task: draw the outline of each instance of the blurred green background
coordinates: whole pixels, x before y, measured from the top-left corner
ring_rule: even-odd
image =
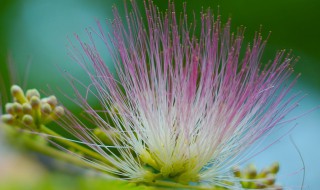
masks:
[[[0,0],[0,73],[4,81],[0,88],[9,89],[10,78],[7,63],[12,62],[16,69],[15,80],[26,88],[37,88],[46,91],[48,85],[53,89],[61,88],[66,93],[70,93],[70,87],[61,73],[65,70],[81,79],[86,74],[67,56],[68,37],[74,41],[73,33],[77,33],[87,41],[85,30],[88,27],[96,28],[95,18],[102,22],[106,19],[112,19],[112,5],[116,5],[123,13],[124,1],[114,0],[24,0]],[[320,1],[315,0],[205,0],[190,1],[174,0],[178,12],[182,10],[182,2],[187,2],[187,10],[191,15],[194,11],[198,17],[201,10],[210,7],[217,13],[218,9],[224,21],[231,17],[233,30],[242,25],[247,26],[245,38],[249,43],[253,39],[254,33],[262,26],[263,36],[267,36],[270,30],[272,32],[264,56],[265,61],[273,58],[277,50],[284,49],[292,49],[294,55],[299,56],[300,60],[295,67],[296,74],[303,73],[294,91],[302,91],[309,95],[294,115],[298,115],[307,111],[320,104],[320,35]],[[315,189],[320,186],[320,154],[316,147],[320,144],[320,117],[320,113],[318,109],[297,121],[298,127],[292,134],[301,152],[306,163],[306,181],[305,185],[311,189]],[[302,166],[299,157],[289,140],[284,139],[254,160],[255,161],[268,164],[277,159],[281,161],[287,169],[282,171],[281,182],[291,187],[299,187],[303,173],[292,174]],[[154,2],[164,11],[167,6],[168,0],[155,0]],[[107,63],[113,65],[106,52],[105,58]],[[138,5],[143,5],[141,0]]]

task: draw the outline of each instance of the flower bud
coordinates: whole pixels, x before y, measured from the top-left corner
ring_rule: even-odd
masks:
[[[11,93],[13,97],[18,101],[16,102],[23,103],[27,102],[27,101],[26,97],[25,97],[22,89],[17,85],[13,85],[11,88]]]
[[[264,178],[268,175],[267,174],[271,173],[270,172],[269,168],[264,168],[264,170],[263,168],[259,174],[258,173],[258,178]]]
[[[241,172],[239,167],[237,166],[235,166],[232,168],[234,176],[239,178],[241,176]]]
[[[56,97],[52,95],[52,96],[47,97],[49,98],[45,98],[47,99],[47,103],[53,108],[58,104],[57,99]]]
[[[23,110],[22,105],[16,102],[14,103],[13,104],[13,112],[16,114],[20,114],[18,115],[22,114]]]
[[[40,106],[40,101],[39,97],[35,96],[33,96],[32,98],[31,96],[30,103],[32,108],[34,109],[38,109]]]
[[[27,114],[23,116],[22,121],[25,125],[29,126],[33,124],[33,117],[30,115]]]
[[[274,174],[277,174],[279,170],[279,162],[274,162],[270,167],[270,172]]]
[[[32,108],[30,104],[28,103],[24,103],[22,106],[23,113],[26,114],[31,114],[32,112]]]
[[[26,96],[29,101],[33,96],[35,96],[39,98],[40,98],[40,92],[39,94],[38,90],[34,89],[29,89],[28,91],[27,89]]]
[[[51,106],[47,103],[43,103],[45,104],[41,104],[41,109],[42,113],[47,114],[45,115],[49,115],[52,111],[52,109]]]
[[[51,113],[51,118],[52,120],[56,120],[60,117],[64,115],[64,108],[61,106],[56,106],[58,107],[54,108],[52,115]]]
[[[6,113],[13,114],[14,114],[14,112],[13,103],[7,103],[5,106]]]
[[[3,114],[5,115],[1,115],[1,119],[4,123],[9,124],[9,125],[14,123],[14,119],[13,115],[9,114]]]
[[[274,184],[276,179],[274,174],[268,174],[264,180],[263,179],[264,183],[264,184],[269,185],[273,185]]]
[[[251,164],[249,165],[248,166],[246,172],[247,175],[249,179],[254,179],[257,175],[257,170],[255,166],[256,165]]]

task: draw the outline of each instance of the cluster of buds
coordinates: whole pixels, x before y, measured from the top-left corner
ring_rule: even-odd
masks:
[[[284,189],[280,186],[275,184],[276,178],[276,176],[279,170],[279,164],[280,163],[276,162],[258,172],[254,164],[250,164],[243,169],[241,171],[240,168],[236,167],[233,168],[233,172],[234,176],[238,178],[240,181],[242,187],[246,189],[271,189],[280,190]]]
[[[11,86],[11,93],[13,97],[13,102],[5,104],[6,114],[2,115],[1,118],[2,122],[13,126],[26,127],[30,127],[34,129],[39,128],[42,124],[46,124],[52,121],[57,119],[63,115],[64,115],[64,110],[62,106],[57,106],[58,102],[55,96],[51,96],[47,97],[41,99],[38,90],[34,89],[28,89],[25,94],[22,89],[16,85]]]

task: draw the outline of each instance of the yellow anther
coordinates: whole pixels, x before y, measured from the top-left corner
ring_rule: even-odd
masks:
[[[39,94],[38,90],[34,89],[31,89],[27,90],[26,94],[26,98],[29,100],[31,100],[32,97],[35,96],[39,98],[40,98],[40,92]]]
[[[11,92],[12,96],[16,99],[16,101],[22,104],[23,103],[27,102],[27,101],[26,97],[25,97],[22,89],[17,85],[13,85],[11,88]]]

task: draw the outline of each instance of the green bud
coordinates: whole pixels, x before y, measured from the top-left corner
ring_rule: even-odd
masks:
[[[54,109],[53,113],[54,111],[54,115],[57,115],[55,116],[60,117],[64,115],[64,108],[62,106],[58,106]]]
[[[23,116],[22,121],[25,125],[29,126],[33,124],[33,117],[30,115],[27,114]]]
[[[23,110],[22,105],[16,102],[12,104],[14,105],[13,106],[12,109],[13,107],[13,112],[16,114],[20,114],[18,115],[22,114]]]
[[[11,114],[13,115],[14,113],[14,107],[13,109],[14,106],[13,105],[15,104],[11,103],[7,103],[5,106],[6,113]]]
[[[263,179],[264,184],[269,185],[273,185],[275,182],[276,178],[274,174],[268,174],[264,180]]]
[[[47,114],[45,115],[49,115],[52,111],[52,109],[51,106],[47,103],[43,103],[45,104],[41,104],[41,109],[42,113]]]
[[[30,102],[31,106],[33,109],[37,109],[40,108],[40,101],[39,97],[33,96],[32,98],[31,96]]]
[[[274,174],[277,174],[279,170],[279,162],[274,162],[270,167],[270,172]]]
[[[251,183],[247,181],[240,181],[241,184],[243,188],[250,188]]]
[[[11,93],[13,97],[18,101],[16,102],[23,103],[27,102],[27,101],[26,97],[25,97],[22,89],[17,85],[13,85],[11,88]]]
[[[1,120],[5,123],[10,125],[14,123],[14,119],[13,115],[9,114],[3,114],[5,115],[1,115]]]
[[[265,178],[270,172],[270,170],[266,168],[262,169],[260,173],[259,173],[257,177],[260,178]]]
[[[239,167],[237,166],[235,166],[232,168],[234,176],[238,178],[241,176],[241,172]]]
[[[53,96],[48,96],[50,97],[46,98],[46,102],[53,108],[58,104],[57,99],[56,97],[52,95]]]
[[[35,96],[39,98],[40,98],[40,92],[39,94],[38,90],[34,89],[29,89],[28,91],[27,89],[26,96],[28,100],[31,100],[32,97]]]
[[[22,106],[23,113],[26,114],[31,114],[32,112],[32,108],[30,104],[28,103],[24,103]]]
[[[249,179],[254,179],[257,175],[257,170],[255,165],[253,164],[249,164],[251,165],[248,165],[246,170],[246,174]]]

